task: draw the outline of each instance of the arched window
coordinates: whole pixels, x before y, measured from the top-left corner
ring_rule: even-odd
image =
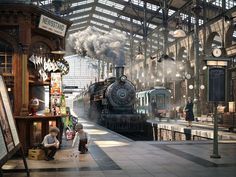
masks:
[[[225,45],[226,49],[227,47],[231,47],[232,45],[236,45],[236,25],[231,25],[226,33],[226,41]]]

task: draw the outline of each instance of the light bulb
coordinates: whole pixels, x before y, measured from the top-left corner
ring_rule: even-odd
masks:
[[[205,66],[203,66],[202,70],[206,70],[207,68],[206,64]]]
[[[176,73],[176,77],[180,77],[182,76],[178,73]]]
[[[200,87],[201,90],[204,90],[205,88],[204,84],[203,86],[202,84]]]
[[[189,85],[189,89],[191,90],[195,87],[193,85]]]

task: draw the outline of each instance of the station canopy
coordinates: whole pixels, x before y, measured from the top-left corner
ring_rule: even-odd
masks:
[[[61,16],[72,21],[73,23],[69,30],[69,34],[75,33],[79,30],[83,30],[90,26],[92,26],[101,32],[106,32],[112,29],[126,33],[128,37],[132,36],[133,46],[137,45],[145,38],[153,41],[152,46],[153,49],[158,49],[163,43],[163,9],[165,0],[32,0],[33,3],[42,7],[48,10],[53,10],[55,1],[62,1]],[[192,31],[195,20],[192,10],[193,4],[193,0],[167,0],[168,16],[167,20],[169,33],[168,38],[168,42],[174,42],[175,38],[171,35],[171,31],[176,29],[177,19],[181,19],[181,23],[182,27],[187,33]],[[197,0],[202,9],[199,15],[199,26],[218,16],[223,12],[236,6],[236,0]],[[129,50],[131,43],[127,41],[126,49]]]

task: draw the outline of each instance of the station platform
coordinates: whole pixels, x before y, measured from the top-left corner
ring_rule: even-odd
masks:
[[[71,148],[71,141],[64,142],[62,147],[57,154],[54,161],[45,161],[27,160],[32,177],[235,177],[236,171],[236,144],[232,141],[226,143],[222,141],[219,145],[219,151],[222,158],[220,159],[211,159],[210,156],[212,152],[212,141],[180,141],[170,142],[164,141],[160,142],[156,141],[134,141],[95,124],[82,119],[78,120],[84,125],[85,129],[91,136],[91,141],[88,154],[79,154],[76,148]],[[12,173],[4,173],[4,177],[20,177],[27,176],[23,172],[23,162],[20,160],[10,160],[4,168],[12,169]]]

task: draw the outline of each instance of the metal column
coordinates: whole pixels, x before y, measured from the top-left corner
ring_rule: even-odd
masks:
[[[168,6],[167,2],[168,4],[167,0],[164,0],[163,3],[163,10],[162,8],[163,14],[163,29],[164,27],[163,32],[163,54],[165,55],[167,54],[167,50],[168,36]],[[162,65],[163,69],[162,78],[163,85],[165,88],[166,84],[165,69],[164,69],[165,67],[164,62],[162,62],[163,66]]]
[[[195,82],[194,86],[194,112],[195,116],[199,116],[200,112],[199,114],[200,109],[199,92],[200,85],[199,78],[200,73],[199,71],[200,65],[199,48],[199,13],[200,13],[202,8],[200,7],[198,1],[200,0],[193,0],[193,5],[192,9],[194,16],[195,20],[194,27],[194,38],[193,36],[194,42],[194,59],[195,63],[194,70],[194,78]]]
[[[144,67],[143,65],[144,71],[144,78],[146,78],[147,74],[147,29],[148,31],[147,26],[147,4],[145,0],[144,2],[144,7],[143,7],[144,9],[143,14],[144,12],[143,27],[143,33],[144,49],[144,65],[143,63]],[[146,79],[145,81],[145,87],[147,86]]]

